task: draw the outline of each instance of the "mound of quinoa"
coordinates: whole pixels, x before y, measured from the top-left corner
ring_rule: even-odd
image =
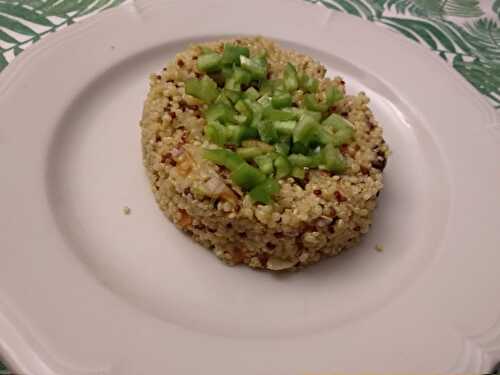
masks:
[[[325,78],[326,69],[312,58],[291,50],[281,48],[273,41],[261,37],[224,40],[190,46],[186,51],[180,53],[157,75],[151,75],[149,92],[145,103],[141,122],[143,158],[153,193],[160,208],[173,223],[229,265],[245,264],[251,267],[274,270],[295,269],[317,262],[326,257],[335,255],[352,246],[369,230],[379,194],[383,187],[382,174],[389,152],[380,127],[368,106],[369,100],[365,94],[347,95],[330,110],[348,119],[355,127],[355,141],[340,148],[348,163],[347,171],[341,175],[317,169],[307,170],[305,180],[299,181],[291,177],[279,180],[281,189],[270,205],[254,204],[247,194],[231,181],[228,170],[202,158],[202,149],[213,147],[203,136],[205,103],[185,93],[184,82],[191,77],[200,78],[205,74],[197,69],[196,61],[202,52],[202,45],[221,53],[226,42],[250,48],[251,55],[267,50],[269,79],[280,78],[288,61],[320,82],[320,89],[333,84],[345,94],[345,82],[340,78]],[[299,89],[293,102],[301,102],[303,93]]]

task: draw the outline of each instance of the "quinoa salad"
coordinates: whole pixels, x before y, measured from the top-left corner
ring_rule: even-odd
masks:
[[[383,187],[383,173],[389,153],[381,128],[368,107],[369,99],[363,92],[353,95],[346,95],[345,83],[340,77],[326,78],[326,68],[309,56],[283,48],[273,41],[261,37],[222,40],[193,45],[181,52],[158,74],[151,75],[149,92],[144,105],[141,127],[143,159],[155,198],[161,210],[174,224],[229,265],[245,264],[251,267],[277,271],[298,269],[339,253],[353,246],[369,230],[379,194]]]

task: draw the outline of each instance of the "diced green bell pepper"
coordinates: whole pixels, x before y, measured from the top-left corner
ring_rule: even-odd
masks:
[[[334,131],[334,135],[332,141],[335,146],[339,146],[343,144],[348,144],[354,139],[354,135],[355,131],[353,125],[347,120],[338,114],[332,113],[329,117],[325,119],[322,123],[323,127],[328,127]]]
[[[301,142],[297,142],[293,143],[291,150],[292,153],[299,154],[307,154],[309,150],[306,144],[305,144]]]
[[[197,66],[199,70],[205,72],[210,73],[215,72],[221,70],[222,66],[221,62],[222,60],[222,56],[216,53],[207,53],[209,54],[204,54],[198,57],[197,62]]]
[[[336,102],[342,99],[343,99],[344,96],[342,92],[334,86],[330,86],[326,91],[326,103],[330,106],[334,104]]]
[[[306,145],[310,143],[313,138],[315,133],[316,133],[319,126],[318,122],[314,120],[311,116],[306,114],[302,115],[293,131],[293,142],[295,143],[300,142]]]
[[[293,167],[291,174],[292,177],[296,178],[301,180],[305,178],[305,169],[302,167]]]
[[[221,63],[226,65],[239,64],[241,55],[249,57],[250,53],[249,49],[245,47],[241,47],[234,44],[226,43],[224,47]]]
[[[211,161],[216,164],[227,168],[232,171],[237,169],[241,164],[246,163],[243,159],[235,153],[229,150],[225,149],[203,149],[203,157],[207,160]]]
[[[244,189],[249,190],[263,182],[266,178],[264,174],[258,169],[245,162],[237,167],[231,174],[231,178],[233,182]]]
[[[319,103],[316,98],[314,94],[306,94],[304,97],[304,105],[307,109],[311,111],[321,112],[325,112],[329,109],[327,108],[329,107],[327,103]]]
[[[280,141],[280,142],[275,144],[274,147],[275,151],[280,154],[285,156],[289,154],[290,150],[290,144],[287,142]]]
[[[223,123],[228,122],[232,122],[236,114],[232,107],[228,105],[221,102],[215,102],[217,103],[210,104],[204,114],[206,119],[208,122],[213,121],[219,121]]]
[[[270,144],[272,144],[278,141],[278,134],[276,130],[271,121],[262,121],[257,124],[257,131],[258,129],[260,139],[264,142]]]
[[[262,81],[260,88],[260,91],[261,95],[271,95],[276,92],[282,92],[286,91],[283,80],[281,79],[276,79],[272,80],[266,80]]]
[[[320,126],[316,134],[316,139],[319,144],[324,145],[331,143],[333,143],[334,139],[334,135],[330,129],[328,127]]]
[[[249,105],[243,100],[239,100],[235,105],[235,109],[242,115],[246,116],[246,121],[244,121],[244,125],[248,125],[252,122],[253,116],[253,112]]]
[[[252,59],[243,55],[240,57],[240,61],[241,67],[250,73],[252,79],[257,80],[261,80],[266,78],[267,74],[267,64],[265,60],[261,60],[256,58]]]
[[[284,108],[285,107],[289,107],[292,103],[292,97],[289,93],[285,92],[275,92],[275,93],[272,97],[272,101],[271,101],[273,108],[278,109]]]
[[[313,93],[317,92],[317,91],[319,87],[319,81],[316,79],[311,77],[304,73],[299,76],[299,84],[301,89],[305,92]]]
[[[259,147],[241,147],[236,150],[237,154],[241,157],[246,160],[253,159],[256,157],[267,153],[268,152],[264,149]]]
[[[267,155],[259,155],[254,158],[255,161],[260,170],[267,175],[272,174],[274,171],[273,159],[271,156]]]
[[[256,139],[249,139],[242,142],[243,147],[257,147],[263,149],[267,152],[272,152],[274,148],[273,147],[273,146]]]
[[[295,121],[274,121],[273,124],[278,133],[284,135],[292,135],[297,124],[297,122]]]
[[[284,77],[283,79],[286,90],[290,92],[293,92],[297,90],[299,86],[298,74],[295,68],[292,64],[288,63],[284,71]]]
[[[234,66],[232,75],[227,79],[226,80],[225,84],[225,88],[236,91],[241,91],[241,86],[242,84],[246,85],[250,83],[252,78],[250,74],[246,71],[242,69],[239,67],[235,67]]]
[[[226,89],[223,89],[223,94],[234,104],[240,100],[241,98],[241,92],[228,89],[224,88]]]
[[[280,186],[278,182],[273,179],[269,178],[263,182],[252,189],[249,193],[250,198],[255,202],[266,204],[270,204],[272,201],[272,195],[278,193],[280,190]]]
[[[244,98],[253,101],[257,101],[261,95],[258,90],[253,87],[251,87],[247,89],[243,95]]]
[[[271,105],[272,100],[270,96],[266,95],[262,95],[257,101],[262,107],[262,108],[265,112],[267,109],[272,107],[272,103]]]
[[[271,121],[286,121],[295,120],[299,117],[296,113],[289,111],[279,110],[275,109],[269,107],[264,110],[263,117]]]
[[[249,138],[250,133],[249,135],[250,128],[246,127],[247,126],[235,125],[226,125],[225,129],[226,139],[226,144],[231,144],[239,146],[242,141]]]
[[[289,175],[292,169],[292,166],[290,162],[287,157],[283,155],[279,155],[274,161],[274,165],[276,169],[276,178],[279,179],[283,178]]]
[[[205,135],[209,141],[220,146],[224,145],[226,141],[225,130],[226,130],[224,126],[218,122],[217,121],[213,121],[208,123],[204,130],[205,134]]]
[[[335,131],[341,130],[347,128],[353,128],[353,125],[347,120],[341,116],[335,113],[331,113],[322,123],[322,125],[328,126],[330,127]]]
[[[191,95],[207,103],[214,101],[219,95],[219,91],[215,82],[209,77],[205,76],[203,79],[199,80],[195,78],[189,79],[185,81],[185,90],[186,94]]]
[[[293,166],[298,167],[303,167],[314,168],[318,166],[318,162],[315,157],[311,156],[308,156],[300,154],[292,154],[288,156],[288,159]]]
[[[340,174],[345,172],[347,168],[347,163],[344,157],[340,151],[332,144],[329,144],[323,147],[321,151],[323,162],[324,167],[329,171]]]

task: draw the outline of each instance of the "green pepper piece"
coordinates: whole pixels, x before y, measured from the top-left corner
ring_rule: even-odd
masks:
[[[293,143],[291,150],[292,153],[299,154],[307,154],[309,150],[306,144],[305,144],[301,142],[297,142]]]
[[[221,70],[222,66],[221,64],[222,56],[216,53],[207,53],[209,54],[205,54],[198,57],[197,64],[198,69],[201,71],[210,73],[211,72],[215,72]]]
[[[189,79],[185,81],[185,90],[186,94],[193,96],[207,103],[214,101],[219,95],[219,91],[215,82],[209,77],[205,76],[203,79],[199,80],[195,78]]]
[[[222,57],[222,64],[228,65],[233,63],[238,64],[240,63],[240,57],[241,55],[249,57],[250,53],[250,52],[248,48],[239,46],[234,44],[227,43],[224,45],[224,49]]]
[[[344,173],[347,168],[347,163],[344,157],[340,151],[332,144],[329,144],[323,147],[321,151],[324,165],[327,170],[339,174]]]
[[[223,125],[216,121],[213,121],[208,123],[204,130],[206,138],[211,142],[220,146],[224,145],[226,141],[225,128]]]
[[[273,159],[268,155],[259,155],[254,158],[255,161],[260,170],[267,175],[271,174],[274,172]]]
[[[312,156],[308,156],[300,154],[292,154],[288,156],[288,159],[293,166],[298,167],[303,167],[314,168],[318,167],[319,163],[318,162],[318,158]]]
[[[275,151],[280,154],[286,156],[290,151],[290,145],[288,142],[284,142],[280,141],[280,142],[275,144],[274,147]]]
[[[214,121],[219,121],[223,123],[228,122],[233,122],[236,114],[232,107],[221,101],[217,102],[209,105],[207,109],[204,114],[207,122]]]
[[[250,73],[252,79],[257,80],[261,80],[266,78],[267,74],[267,65],[266,61],[256,58],[252,59],[248,57],[241,55],[240,60],[241,67]]]
[[[288,63],[284,71],[284,75],[283,82],[284,80],[284,85],[287,91],[292,92],[296,91],[298,89],[299,85],[298,77],[297,72],[295,68],[292,64]]]
[[[236,170],[241,164],[245,163],[243,159],[235,153],[231,151],[224,149],[203,149],[203,157],[207,160],[211,161],[218,165],[223,166],[227,168],[232,171]]]
[[[247,126],[242,127],[244,128],[242,136],[242,140],[243,142],[247,140],[254,139],[258,137],[258,133],[257,129]]]
[[[334,131],[337,131],[345,129],[352,129],[355,127],[350,122],[341,116],[335,113],[333,113],[323,121],[322,124],[323,125],[331,127]]]
[[[254,87],[251,87],[247,89],[243,95],[244,98],[253,101],[257,101],[261,95]]]
[[[278,193],[280,190],[280,186],[278,182],[273,179],[269,178],[263,182],[252,189],[249,193],[250,198],[255,202],[266,204],[270,204],[272,201],[272,195]]]
[[[241,91],[241,85],[244,84],[246,85],[250,83],[252,78],[250,74],[246,71],[238,67],[234,67],[232,75],[227,79],[225,84],[225,88],[236,91]]]
[[[342,92],[334,86],[330,86],[326,91],[326,102],[329,107],[339,100],[343,99],[344,96]]]
[[[268,152],[264,149],[259,147],[241,147],[236,150],[237,154],[241,157],[246,160],[250,159],[254,159],[256,157],[264,154]]]
[[[267,152],[272,152],[273,150],[273,146],[256,139],[249,139],[242,142],[243,147],[257,147],[263,149]]]
[[[286,135],[292,135],[297,124],[297,122],[295,121],[277,121],[273,122],[273,125],[278,132],[279,134]]]
[[[300,142],[306,145],[308,145],[313,138],[315,133],[316,133],[319,126],[318,122],[314,120],[311,116],[306,114],[302,115],[293,132],[293,142],[295,143]]]
[[[252,116],[252,120],[250,124],[251,127],[257,128],[257,126],[261,120],[262,119],[263,111],[262,105],[256,102],[253,102],[245,98],[244,102],[251,110]]]
[[[334,136],[333,134],[328,127],[319,127],[316,134],[316,139],[319,144],[324,145],[335,142],[334,141]]]
[[[261,95],[271,95],[275,92],[277,91],[281,91],[281,92],[285,91],[285,87],[282,79],[276,79],[274,80],[263,80],[261,83],[259,92],[260,91]]]
[[[231,178],[234,183],[239,186],[247,190],[249,190],[263,182],[266,178],[264,174],[258,169],[245,162],[237,167],[231,174]]]
[[[296,120],[298,117],[296,113],[289,111],[279,110],[269,107],[264,110],[263,117],[271,121],[285,121]]]
[[[221,71],[222,77],[223,75],[224,80],[228,80],[233,74],[234,72],[234,70],[232,66],[224,66]]]
[[[224,88],[223,90],[223,94],[234,104],[240,100],[241,98],[241,92],[228,89]]]
[[[242,124],[248,125],[252,122],[253,116],[253,112],[249,105],[244,101],[240,100],[235,104],[235,108],[238,112],[246,117],[246,121]]]
[[[354,130],[351,128],[346,128],[335,132],[335,133],[333,137],[332,144],[335,146],[340,146],[344,144],[348,144],[352,142],[354,137]]]
[[[305,178],[305,169],[302,167],[293,167],[291,174],[292,177],[296,178],[301,180]]]
[[[284,108],[285,107],[289,107],[292,103],[292,97],[289,93],[285,92],[276,92],[272,98],[272,101],[271,101],[273,108],[278,109]]]
[[[276,80],[272,80],[273,93],[278,92],[286,92],[286,87],[283,79],[274,79]]]
[[[248,131],[246,126],[234,125],[226,125],[225,129],[226,143],[227,144],[233,144],[239,146],[243,139],[244,141],[248,135]]]
[[[261,107],[264,112],[270,108],[272,108],[272,100],[270,96],[266,95],[264,95],[257,100],[257,103],[261,105]]]
[[[299,77],[299,84],[301,89],[305,92],[313,93],[317,92],[317,91],[319,87],[319,81],[316,79],[311,77],[304,73]]]
[[[269,121],[260,121],[257,126],[257,131],[258,129],[260,139],[264,142],[270,144],[274,143],[279,140],[278,139],[278,134],[272,123]]]
[[[215,103],[221,103],[231,108],[232,108],[232,104],[230,100],[222,93],[216,98]]]
[[[280,155],[274,160],[274,165],[276,169],[276,178],[279,179],[283,178],[289,175],[292,169],[292,166],[290,162],[286,156]]]
[[[325,112],[327,111],[329,106],[325,103],[319,103],[316,99],[315,95],[313,94],[306,94],[304,97],[304,104],[307,109],[311,111],[321,112]]]
[[[348,144],[354,139],[354,135],[355,131],[353,125],[349,121],[345,119],[341,116],[334,113],[327,118],[322,122],[323,127],[328,127],[334,131],[334,134],[332,142],[335,146],[339,146],[343,144]]]

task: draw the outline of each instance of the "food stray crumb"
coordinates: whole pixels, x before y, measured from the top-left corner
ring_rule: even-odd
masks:
[[[123,207],[123,213],[126,215],[130,215],[131,211],[131,210],[128,206],[124,206],[126,207]]]
[[[379,252],[383,252],[384,251],[384,247],[382,245],[378,244],[376,245],[375,246],[375,250]]]

